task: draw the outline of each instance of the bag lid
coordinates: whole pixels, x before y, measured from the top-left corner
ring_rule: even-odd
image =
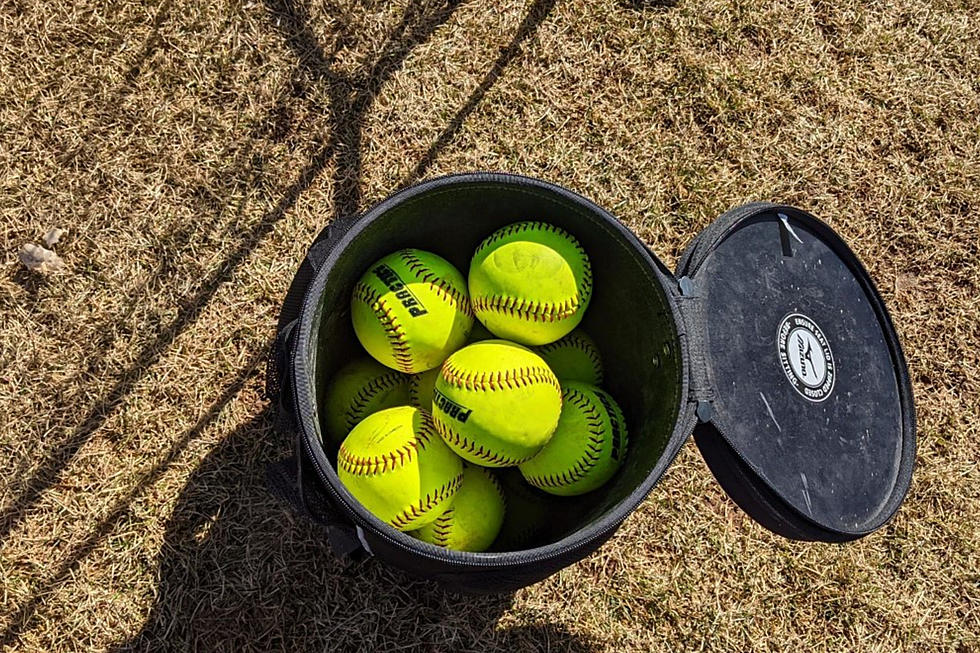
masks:
[[[909,488],[915,452],[915,427],[911,386],[899,341],[882,300],[859,260],[829,226],[803,211],[786,206],[755,203],[727,212],[697,237],[682,257],[677,273],[692,352],[692,390],[701,422],[694,433],[697,444],[717,480],[742,509],[769,529],[793,539],[843,541],[869,534],[893,517]]]

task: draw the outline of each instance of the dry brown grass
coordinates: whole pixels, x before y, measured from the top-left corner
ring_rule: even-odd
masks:
[[[4,648],[34,651],[133,649],[212,650],[609,650],[978,650],[980,592],[980,401],[978,222],[980,194],[980,4],[975,0],[775,0],[682,0],[678,3],[560,0],[440,3],[267,0],[195,3],[67,0],[0,0],[0,243],[5,254],[0,284],[0,606]],[[344,570],[332,556],[321,531],[288,515],[263,489],[263,465],[288,449],[271,431],[261,394],[261,360],[292,272],[314,234],[333,217],[361,209],[415,178],[468,169],[506,169],[562,182],[612,209],[670,263],[695,233],[728,207],[749,199],[774,199],[802,206],[829,220],[853,245],[878,281],[903,335],[918,400],[920,445],[914,486],[899,516],[878,534],[845,546],[790,544],[757,527],[726,500],[690,444],[642,508],[597,555],[513,596],[462,600],[369,562]],[[58,249],[70,271],[44,279],[21,271],[15,251],[53,225],[71,230]]]

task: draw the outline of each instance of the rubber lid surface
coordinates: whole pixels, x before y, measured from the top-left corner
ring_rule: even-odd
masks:
[[[894,514],[909,488],[915,449],[914,413],[907,371],[895,331],[878,293],[857,258],[828,226],[800,210],[772,205],[750,205],[725,215],[698,238],[682,260],[678,277],[689,277],[699,302],[700,334],[712,398],[710,421],[738,457],[752,470],[759,480],[806,521],[835,533],[863,535],[881,526]]]

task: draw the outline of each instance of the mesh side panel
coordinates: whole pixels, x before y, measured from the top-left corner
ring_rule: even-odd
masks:
[[[273,402],[277,402],[281,394],[282,384],[282,372],[278,352],[278,338],[270,347],[268,356],[266,362],[265,398]]]
[[[304,515],[308,514],[299,495],[296,479],[296,457],[292,456],[286,459],[271,463],[266,468],[266,480],[269,491],[274,496],[288,505],[294,512]]]

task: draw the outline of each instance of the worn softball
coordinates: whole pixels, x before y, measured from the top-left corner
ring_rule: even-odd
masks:
[[[622,463],[627,444],[627,433],[624,416],[617,404],[606,392],[593,386],[572,382],[564,386],[561,416],[553,437],[535,457],[520,465],[520,471],[531,485],[550,493],[562,496],[574,496],[595,490],[609,480]]]
[[[540,345],[555,341],[572,331],[581,321],[592,294],[592,276],[589,258],[577,239],[562,229],[544,222],[519,222],[497,230],[481,243],[474,254],[469,271],[468,284],[472,305],[478,319],[496,336],[529,345]]]
[[[401,531],[411,531],[432,522],[449,507],[462,481],[462,462],[446,445],[436,432],[430,414],[425,410],[404,406],[388,409],[372,414],[355,427],[340,446],[337,463],[339,480],[360,503],[382,521]]]
[[[505,513],[505,499],[499,483],[491,471],[464,463],[462,482],[451,506],[430,524],[413,533],[418,539],[449,549],[473,552],[486,551],[495,540],[501,528]]]
[[[543,358],[561,382],[575,381],[593,385],[601,385],[603,378],[603,365],[597,348],[593,340],[580,329],[577,329],[555,342],[533,348],[533,350]]]
[[[473,325],[473,314],[464,278],[449,262],[434,254],[415,249],[402,249],[373,264],[354,287],[351,303],[351,313],[354,330],[360,342],[372,356],[388,367],[407,373],[416,373],[437,367],[451,353],[463,345]]]
[[[438,431],[451,449],[469,462],[488,467],[515,466],[533,457],[550,438],[557,424],[561,408],[561,389],[557,379],[542,359],[525,347],[501,340],[487,340],[469,345],[451,355],[442,366],[434,388],[433,417]]]
[[[350,363],[339,370],[332,380],[326,395],[324,405],[324,420],[325,440],[338,445],[360,421],[369,415],[386,408],[409,404],[411,377],[383,365],[371,357],[364,357]]]

